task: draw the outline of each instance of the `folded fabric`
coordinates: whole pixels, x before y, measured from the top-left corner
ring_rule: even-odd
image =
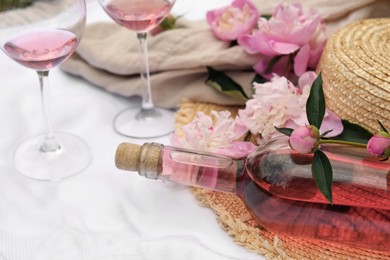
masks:
[[[201,100],[205,102],[219,102],[223,104],[239,104],[236,100],[204,84],[207,77],[206,65],[217,69],[231,71],[230,75],[243,85],[247,85],[249,90],[251,80],[255,74],[250,69],[257,59],[255,56],[247,54],[238,46],[229,49],[229,43],[216,40],[206,24],[202,22],[190,25],[186,27],[164,32],[148,39],[150,68],[154,102],[158,105],[164,107],[175,107],[185,97]],[[80,76],[97,85],[105,88],[109,91],[126,96],[142,95],[142,83],[139,76],[140,66],[140,57],[138,43],[134,34],[114,24],[108,23],[100,23],[89,26],[86,30],[85,35],[78,48],[77,55],[71,57],[62,67],[66,71],[72,74]],[[242,70],[250,71],[241,73]]]
[[[242,101],[237,100],[205,84],[207,77],[206,65],[225,72],[243,87],[245,91],[250,95],[251,82],[254,76],[252,67],[260,57],[255,55],[248,55],[238,46],[230,47],[228,43],[217,40],[205,21],[195,22],[182,22],[184,27],[164,32],[148,38],[150,68],[154,103],[159,106],[170,108],[177,106],[184,97],[195,101],[206,102],[224,105],[233,105],[242,104]],[[142,96],[142,83],[139,76],[140,66],[140,57],[137,39],[133,33],[113,23],[100,23],[88,26],[76,53],[62,65],[62,69],[71,74],[82,77],[94,84],[111,92],[126,96]],[[306,8],[315,8],[326,20],[329,33],[353,21],[369,17],[382,17],[390,15],[390,6],[388,0],[357,0],[353,1],[331,0],[300,0]],[[262,0],[254,0],[255,5],[259,8],[261,14],[270,14],[278,2]],[[288,0],[283,2],[296,2]]]

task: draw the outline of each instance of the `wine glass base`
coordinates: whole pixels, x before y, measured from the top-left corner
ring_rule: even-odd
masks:
[[[160,137],[170,134],[174,129],[174,111],[159,108],[143,109],[138,108],[134,107],[130,107],[122,111],[115,117],[114,122],[114,128],[118,133],[128,137],[137,138],[143,138],[141,139]]]
[[[90,163],[92,158],[92,154],[88,145],[83,140],[76,136],[68,133],[61,133],[57,132],[53,134],[60,144],[60,148],[56,151],[44,152],[41,148],[46,135],[39,135],[26,140],[18,146],[14,154],[14,166],[18,172],[25,176],[36,180],[45,181],[59,181],[75,175],[83,171]]]

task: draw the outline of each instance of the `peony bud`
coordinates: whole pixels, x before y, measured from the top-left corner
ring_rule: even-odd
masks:
[[[312,125],[308,125],[306,126],[301,126],[295,129],[292,133],[289,140],[290,146],[293,149],[298,152],[302,154],[307,154],[315,152],[318,148],[319,144],[319,140],[320,136],[318,128]]]
[[[372,155],[386,158],[390,157],[390,135],[386,133],[381,133],[373,136],[369,141],[367,145],[367,149]]]

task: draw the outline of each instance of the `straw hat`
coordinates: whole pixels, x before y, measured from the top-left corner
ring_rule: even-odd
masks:
[[[380,130],[376,120],[380,120],[384,125],[390,127],[390,19],[369,19],[355,22],[341,29],[332,35],[327,43],[319,64],[317,70],[322,72],[324,91],[327,98],[327,107],[344,119],[362,126],[374,134]]]

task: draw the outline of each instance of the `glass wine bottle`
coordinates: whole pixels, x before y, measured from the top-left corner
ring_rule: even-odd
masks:
[[[172,147],[154,143],[147,143],[142,146],[126,143],[119,145],[116,155],[116,165],[119,169],[134,171],[147,178],[168,180],[178,183],[220,191],[236,193],[243,201],[252,215],[261,226],[276,233],[300,238],[347,245],[356,247],[390,252],[390,164],[372,157],[362,148],[338,145],[329,145],[321,147],[331,161],[333,172],[333,204],[331,205],[318,189],[311,175],[311,165],[312,155],[301,155],[290,149],[287,138],[282,137],[271,141],[256,150],[246,158],[238,159],[212,154]]]

